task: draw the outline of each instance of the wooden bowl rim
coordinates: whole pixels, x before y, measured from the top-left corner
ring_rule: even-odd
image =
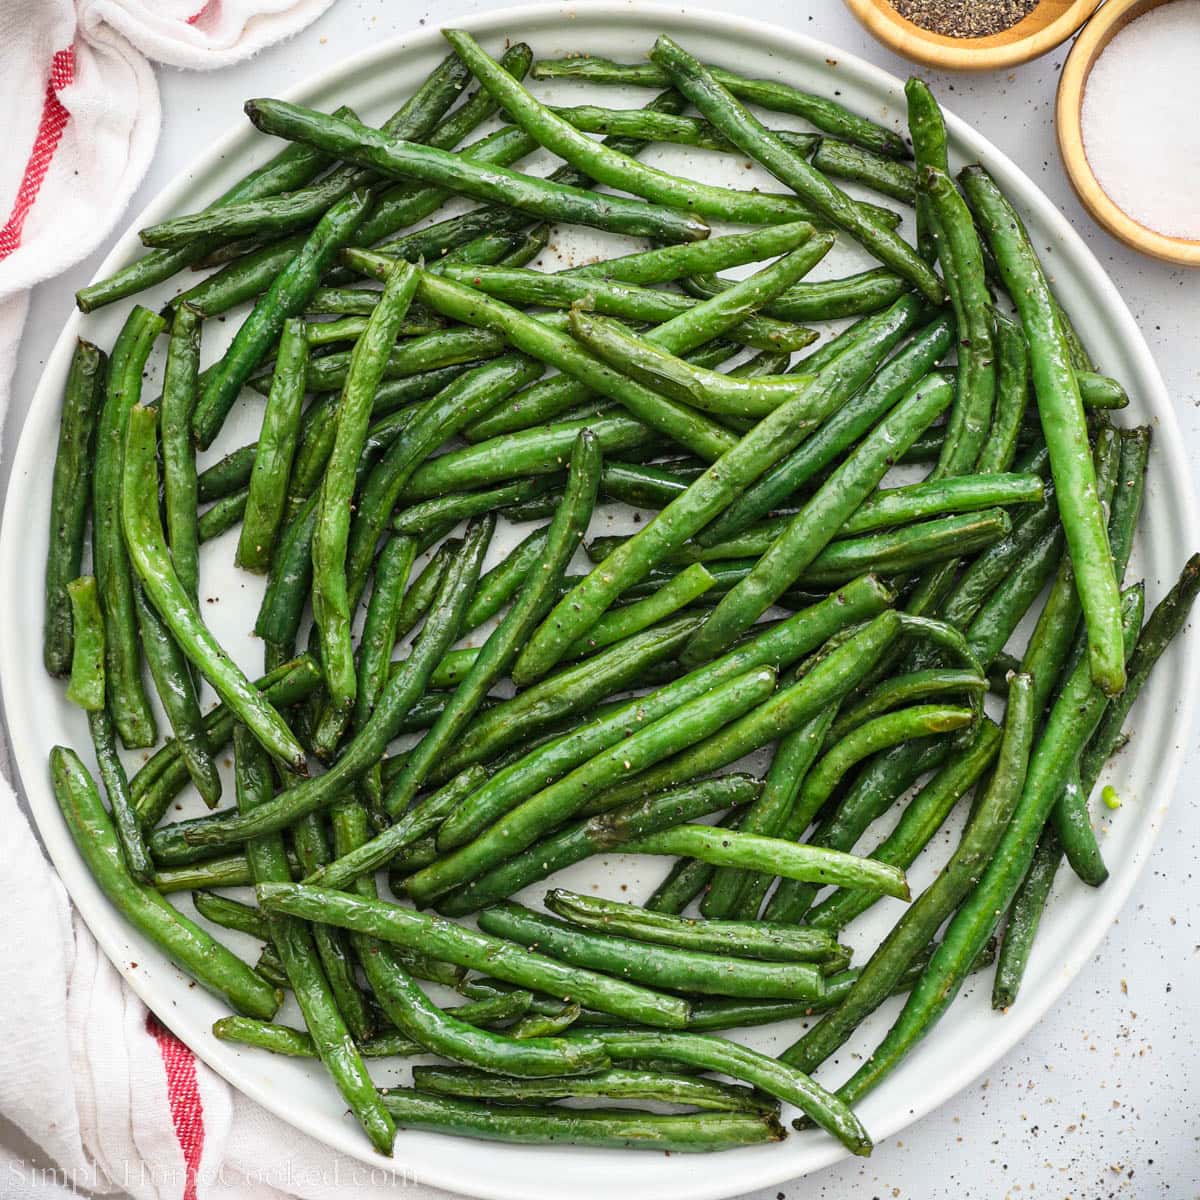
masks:
[[[1056,97],[1056,127],[1059,149],[1069,181],[1084,207],[1112,235],[1139,252],[1180,265],[1200,268],[1200,239],[1186,239],[1164,234],[1141,223],[1120,208],[1104,190],[1087,159],[1082,132],[1081,111],[1084,91],[1092,68],[1111,40],[1128,24],[1156,8],[1174,0],[1109,0],[1083,31],[1073,46],[1062,71]]]
[[[942,69],[973,71],[992,70],[1018,65],[1046,53],[1070,37],[1095,11],[1103,0],[1076,0],[1058,17],[1033,29],[1027,35],[997,43],[996,39],[1005,37],[1011,30],[979,38],[952,38],[929,31],[906,19],[885,0],[844,0],[851,11],[874,36],[898,54],[926,65]],[[1036,7],[1012,29],[1036,18]]]

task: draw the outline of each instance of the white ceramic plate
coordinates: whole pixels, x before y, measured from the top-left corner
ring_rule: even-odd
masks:
[[[56,808],[44,764],[53,743],[88,746],[85,724],[40,663],[41,585],[47,541],[50,474],[62,389],[77,334],[111,346],[128,302],[86,318],[72,312],[48,363],[17,451],[0,542],[0,680],[19,770],[41,835],[72,897],[105,951],[152,1010],[204,1060],[253,1099],[338,1150],[380,1167],[318,1066],[218,1043],[209,1032],[222,1004],[194,986],[116,916],[83,867]],[[1046,1012],[1104,935],[1145,861],[1176,779],[1182,739],[1190,732],[1198,640],[1190,636],[1168,652],[1133,716],[1138,735],[1111,770],[1126,804],[1102,837],[1113,877],[1097,892],[1062,879],[1039,938],[1019,1004],[1005,1017],[990,1011],[986,986],[968,990],[926,1042],[860,1108],[873,1137],[884,1139],[940,1104],[995,1062]],[[1197,523],[1178,428],[1161,380],[1127,307],[1096,260],[1034,184],[985,139],[951,116],[948,121],[953,160],[983,162],[1020,208],[1045,256],[1060,295],[1104,369],[1125,381],[1134,400],[1121,422],[1151,422],[1156,428],[1151,472],[1135,570],[1147,579],[1150,603],[1156,603],[1197,541]],[[412,1178],[481,1197],[525,1200],[654,1196],[658,1200],[700,1200],[737,1195],[824,1167],[845,1153],[823,1133],[794,1134],[782,1145],[704,1156],[505,1146],[403,1131],[396,1142],[395,1167]],[[775,27],[699,12],[637,4],[591,3],[577,8],[552,5],[507,10],[465,22],[491,50],[523,38],[543,57],[579,51],[636,60],[664,30],[706,59],[838,95],[846,105],[889,126],[903,127],[902,81],[828,46]],[[352,58],[294,91],[291,98],[326,109],[348,102],[366,119],[385,118],[447,51],[436,30],[428,29]],[[138,254],[136,228],[200,206],[277,148],[240,122],[138,216],[98,272],[103,277]],[[205,612],[217,634],[253,675],[261,662],[261,648],[249,635],[262,584],[232,567],[233,533],[208,548],[203,561]],[[566,885],[636,898],[647,894],[665,870],[662,860],[616,856],[583,864],[564,876]],[[663,148],[647,159],[741,186],[769,181],[704,153]],[[868,1052],[897,1013],[896,1001],[885,1006],[821,1075],[834,1085],[852,1071],[852,1055]],[[249,403],[229,421],[219,454],[254,437],[258,404]],[[899,913],[898,901],[885,901],[851,940],[872,946]],[[556,242],[560,257],[573,258],[614,244],[574,229]],[[800,1032],[796,1026],[755,1031],[747,1040],[763,1049],[783,1048]],[[853,249],[838,249],[818,273],[840,274],[864,264]],[[591,99],[582,86],[563,82],[543,94]],[[206,334],[206,362],[228,334],[215,325]],[[910,874],[922,887],[939,863],[921,861]],[[172,293],[174,283],[137,298],[154,307]],[[644,103],[644,91],[614,98],[611,91],[597,95],[619,104]],[[384,1066],[379,1082],[402,1082],[403,1070]],[[930,860],[945,855],[954,827],[940,837]]]

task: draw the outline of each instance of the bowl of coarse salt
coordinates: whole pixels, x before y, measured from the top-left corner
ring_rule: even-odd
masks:
[[[1143,253],[1178,264],[1200,267],[1200,0],[1109,0],[1079,35],[1064,66],[1057,95],[1057,131],[1060,150],[1072,186],[1091,215],[1115,237]]]

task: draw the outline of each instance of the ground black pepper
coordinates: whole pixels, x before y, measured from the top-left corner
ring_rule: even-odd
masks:
[[[949,37],[972,38],[996,34],[1016,24],[1037,6],[1038,0],[890,0],[891,4],[903,17],[927,30]]]

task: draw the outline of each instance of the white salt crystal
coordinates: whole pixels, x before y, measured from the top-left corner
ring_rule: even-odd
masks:
[[[1200,240],[1200,0],[1171,0],[1125,26],[1112,40],[1092,67],[1082,103],[1082,128],[1086,157],[1102,188],[1118,206],[1139,223],[1168,236]]]

